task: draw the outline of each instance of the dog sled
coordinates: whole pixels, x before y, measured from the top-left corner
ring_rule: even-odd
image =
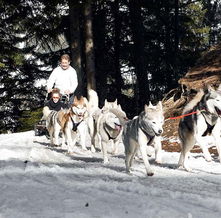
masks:
[[[46,120],[42,120],[41,118],[41,120],[37,122],[34,126],[34,135],[37,136],[43,136],[45,135],[49,140],[49,135],[48,131],[46,127]],[[62,102],[67,105],[68,105],[69,101],[69,95],[62,95],[61,98],[61,102]],[[50,96],[47,92],[46,98],[45,96],[44,105],[50,98]]]

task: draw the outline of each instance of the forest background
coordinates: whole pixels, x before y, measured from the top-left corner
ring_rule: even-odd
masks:
[[[161,100],[166,93],[178,86],[178,81],[196,62],[201,55],[210,48],[220,43],[221,33],[221,4],[219,0],[81,0],[0,0],[0,119],[0,134],[10,130],[14,132],[32,129],[34,124],[40,118],[46,92],[44,80],[48,78],[53,68],[57,66],[60,56],[65,53],[70,54],[72,60],[71,65],[77,70],[79,85],[76,91],[76,95],[87,95],[87,89],[92,88],[97,90],[101,107],[105,99],[112,101],[117,99],[130,118],[142,111],[145,103]]]

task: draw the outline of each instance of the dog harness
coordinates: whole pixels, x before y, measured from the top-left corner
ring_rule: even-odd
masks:
[[[151,131],[154,133],[152,134],[147,133],[147,132],[139,123],[139,127],[146,136],[148,139],[149,137],[149,142],[148,140],[147,145],[151,145],[153,142],[156,135],[154,132],[155,131]]]
[[[109,140],[112,139],[113,140],[117,138],[120,132],[120,130],[117,130],[119,133],[115,136],[117,137],[114,137],[110,136],[110,134],[104,126],[104,129],[108,136]],[[116,132],[116,129],[114,129],[115,130]],[[120,129],[121,129],[121,128],[120,127]]]
[[[74,121],[71,116],[71,120],[73,125],[72,129],[75,133],[77,130],[77,128],[79,125],[83,120],[79,121],[81,122],[75,123]]]
[[[204,112],[201,112],[204,118],[207,125],[207,129],[206,130],[203,134],[202,136],[206,136],[211,134],[214,127],[218,119],[218,116],[207,111],[202,111]]]

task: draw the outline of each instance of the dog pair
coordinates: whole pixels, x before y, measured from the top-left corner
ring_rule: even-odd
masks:
[[[95,91],[89,93],[89,102],[97,102],[94,105],[93,110],[89,109],[89,116],[87,121],[89,125],[89,132],[91,137],[92,143],[92,151],[94,151],[95,140],[96,136],[98,139],[98,143],[102,151],[103,155],[103,161],[105,164],[109,162],[108,155],[108,147],[111,142],[112,146],[112,153],[115,154],[117,153],[119,145],[122,139],[122,132],[123,134],[123,141],[125,148],[126,162],[126,169],[129,173],[133,159],[138,149],[140,150],[143,158],[146,169],[148,175],[153,175],[153,172],[150,167],[147,155],[146,150],[147,145],[153,145],[155,149],[156,160],[159,164],[161,161],[161,140],[160,136],[163,131],[162,127],[164,122],[162,103],[160,102],[154,107],[150,102],[149,106],[145,105],[144,111],[137,117],[130,121],[129,122],[126,114],[116,100],[113,102],[109,102],[105,99],[104,106],[99,110],[98,103],[98,97]],[[94,99],[93,101],[90,99]]]
[[[62,134],[62,148],[66,148],[66,146],[65,142],[67,142],[68,153],[69,152],[73,152],[76,141],[77,135],[77,131],[80,131],[80,135],[84,137],[84,126],[82,129],[81,126],[84,121],[87,114],[87,103],[83,97],[79,98],[78,100],[75,96],[73,103],[69,109],[63,109],[59,111],[54,111],[50,110],[47,106],[43,108],[43,113],[46,118],[46,126],[48,130],[50,136],[51,144],[58,145],[59,143],[59,137],[60,131]]]

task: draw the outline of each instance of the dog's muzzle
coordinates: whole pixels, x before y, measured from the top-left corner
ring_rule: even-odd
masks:
[[[82,119],[84,118],[85,113],[83,112],[79,113],[77,113],[77,116]]]
[[[160,136],[163,132],[163,130],[158,130],[157,134],[155,131],[156,136]]]

